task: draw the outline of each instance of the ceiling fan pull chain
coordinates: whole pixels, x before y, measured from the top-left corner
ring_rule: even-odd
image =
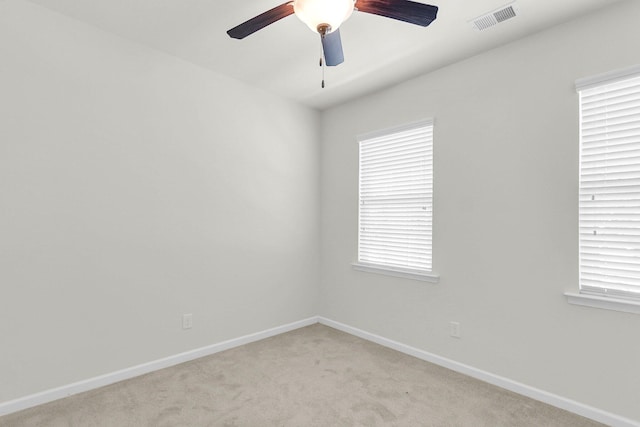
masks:
[[[324,50],[322,43],[320,45],[320,54],[319,65],[322,69],[322,75],[321,88],[324,88],[325,86],[324,76],[325,72]],[[321,35],[321,39],[322,41],[322,37]]]

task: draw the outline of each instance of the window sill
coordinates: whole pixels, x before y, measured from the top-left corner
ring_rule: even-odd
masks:
[[[578,305],[611,310],[630,313],[640,314],[640,301],[638,302],[629,300],[605,297],[585,294],[581,294],[576,292],[565,292],[568,303]]]
[[[355,262],[351,264],[354,270],[390,276],[403,278],[434,283],[439,283],[439,275],[432,273],[417,272],[408,270],[396,269],[388,267],[378,266]]]

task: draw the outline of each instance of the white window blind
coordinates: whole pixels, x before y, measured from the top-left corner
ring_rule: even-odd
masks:
[[[402,271],[423,273],[432,271],[432,216],[433,194],[433,121],[430,120],[359,137],[360,152],[359,197],[359,230],[358,263],[382,267]]]
[[[580,289],[581,293],[620,298],[640,299],[640,72],[633,75],[624,75],[577,86],[580,97],[580,180],[579,197]]]

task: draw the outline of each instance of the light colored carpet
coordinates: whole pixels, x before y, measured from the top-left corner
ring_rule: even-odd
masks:
[[[327,327],[317,324],[197,360],[0,418],[0,426],[301,426],[537,426],[599,426],[595,422]]]

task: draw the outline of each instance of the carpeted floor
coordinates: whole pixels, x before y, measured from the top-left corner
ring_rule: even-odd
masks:
[[[312,426],[518,426],[599,426],[595,422],[327,327],[317,324],[197,360],[0,418],[0,426]]]

